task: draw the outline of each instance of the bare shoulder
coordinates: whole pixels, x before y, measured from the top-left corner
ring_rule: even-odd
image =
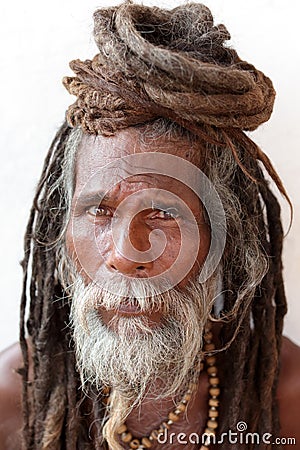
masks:
[[[300,347],[284,336],[282,344],[281,358],[280,362],[281,366],[278,389],[277,393],[280,411],[281,429],[280,436],[288,438],[288,437],[296,439],[296,448],[300,449],[300,430],[299,423],[300,401]]]
[[[22,386],[21,377],[16,370],[22,366],[22,358],[20,346],[17,342],[0,353],[0,450],[20,450],[20,441],[19,432],[22,423],[21,398]]]

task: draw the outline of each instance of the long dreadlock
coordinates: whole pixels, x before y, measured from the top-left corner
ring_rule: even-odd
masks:
[[[65,84],[70,92],[78,96],[76,103],[68,109],[67,120],[59,130],[49,150],[35,196],[25,236],[24,279],[21,306],[20,340],[24,358],[23,379],[24,428],[23,433],[24,449],[100,449],[101,421],[104,414],[100,393],[83,394],[75,367],[74,347],[68,326],[70,307],[68,299],[58,275],[59,253],[69,213],[69,202],[64,190],[66,160],[74,133],[70,125],[79,126],[87,133],[109,135],[125,127],[157,122],[164,116],[165,129],[171,126],[197,136],[205,153],[204,171],[213,181],[213,173],[219,171],[219,183],[227,187],[226,195],[230,192],[243,225],[243,234],[238,233],[234,216],[227,209],[227,241],[222,261],[224,300],[221,337],[225,350],[222,384],[222,404],[227,406],[220,410],[220,433],[234,428],[239,420],[246,420],[249,431],[276,433],[279,428],[279,418],[275,395],[278,378],[282,327],[286,306],[282,275],[281,253],[283,236],[279,205],[264,176],[264,167],[283,195],[287,196],[280,180],[267,157],[242,130],[255,128],[270,116],[275,94],[270,80],[252,66],[239,59],[235,51],[222,45],[230,37],[224,25],[214,26],[210,11],[202,5],[191,4],[169,11],[125,3],[119,7],[99,10],[95,14],[95,36],[101,53],[91,61],[73,62],[72,66],[77,76],[65,78]],[[261,252],[268,261],[268,268],[254,285],[250,286],[245,247],[252,238],[259,243]],[[228,202],[220,186],[219,194],[223,203]]]

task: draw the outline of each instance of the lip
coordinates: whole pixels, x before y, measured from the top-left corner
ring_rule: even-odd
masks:
[[[121,304],[115,310],[118,314],[125,315],[136,315],[136,316],[144,314],[143,313],[139,305],[130,303],[130,304],[125,301]]]
[[[123,305],[119,307],[119,308],[115,310],[118,314],[125,315],[137,315],[135,316],[141,315],[143,314],[140,308],[138,307],[126,305]]]

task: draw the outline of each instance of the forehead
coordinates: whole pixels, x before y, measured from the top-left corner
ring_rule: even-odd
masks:
[[[171,138],[167,136],[163,136],[156,139],[145,141],[141,130],[134,128],[128,128],[128,129],[120,131],[115,135],[110,137],[98,136],[84,134],[78,148],[76,159],[76,187],[80,188],[88,182],[96,175],[98,180],[102,178],[116,176],[116,173],[121,170],[127,177],[133,175],[139,178],[142,182],[147,180],[147,166],[156,166],[159,174],[164,173],[163,164],[173,165],[172,169],[179,172],[186,171],[189,169],[182,163],[182,159],[186,160],[199,167],[201,159],[201,151],[200,144],[196,142],[191,143],[187,137]],[[157,182],[164,178],[160,175],[155,177],[152,173],[151,180]],[[168,162],[164,162],[166,155],[173,155],[175,158],[169,158]]]

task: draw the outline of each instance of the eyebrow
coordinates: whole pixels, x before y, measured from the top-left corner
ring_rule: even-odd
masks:
[[[151,199],[151,205],[152,209],[161,209],[166,210],[174,208],[175,209],[178,211],[184,210],[183,209],[182,204],[174,199]]]
[[[147,196],[146,198],[141,198],[141,206],[145,206],[147,208],[157,209],[168,210],[172,208],[176,209],[180,213],[182,213],[184,209],[182,204],[182,200],[185,203],[183,199],[171,198],[161,192],[157,192],[156,195]],[[74,206],[75,210],[79,210],[88,206],[95,205],[99,206],[101,203],[108,202],[117,201],[115,195],[103,190],[98,190],[100,191],[88,192],[83,195],[79,195],[75,201]]]
[[[95,203],[95,204],[99,204],[103,201],[108,201],[111,197],[109,194],[104,191],[96,191],[98,192],[93,192],[82,195],[80,195],[76,198],[74,202],[76,206],[82,206],[89,205]]]

